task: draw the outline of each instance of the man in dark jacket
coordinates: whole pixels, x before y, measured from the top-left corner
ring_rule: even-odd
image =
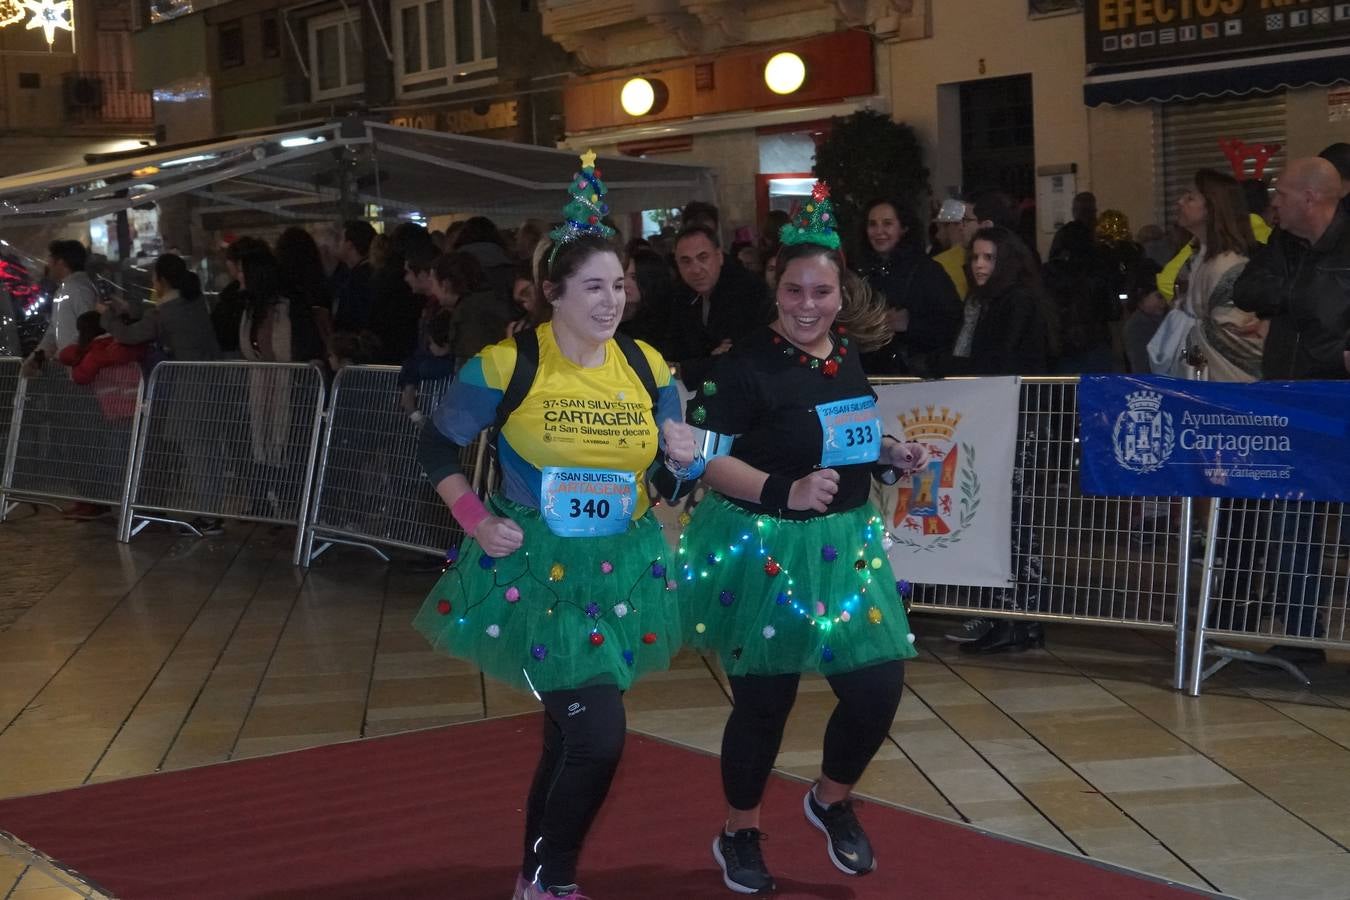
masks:
[[[755,327],[768,321],[768,290],[765,282],[741,266],[727,264],[714,232],[702,224],[685,227],[676,240],[675,257],[682,283],[674,294],[659,347],[667,359],[675,362],[681,379],[689,390],[696,390],[712,367],[713,359],[749,334]]]
[[[1345,379],[1350,376],[1350,231],[1350,216],[1340,205],[1341,180],[1334,166],[1322,158],[1292,160],[1279,180],[1274,201],[1280,223],[1267,245],[1256,252],[1234,286],[1234,304],[1271,322],[1262,361],[1264,379]],[[1286,604],[1283,614],[1287,634],[1305,637],[1320,636],[1324,626],[1316,619],[1321,597],[1322,544],[1313,538],[1318,518],[1307,504],[1277,504],[1273,523],[1280,538],[1276,596]],[[1271,653],[1296,662],[1318,662],[1325,659],[1325,652],[1315,648],[1274,647]]]
[[[333,316],[335,329],[343,331],[356,332],[368,327],[371,312],[374,271],[369,259],[370,248],[377,232],[368,222],[353,220],[343,224],[343,237],[338,252],[341,265],[333,277],[335,297]]]
[[[1344,357],[1350,332],[1350,217],[1338,207],[1340,199],[1340,177],[1332,164],[1323,159],[1309,158],[1292,161],[1280,179],[1274,201],[1280,224],[1268,243],[1254,255],[1234,287],[1234,304],[1271,322],[1264,348],[1262,368],[1265,379],[1343,379],[1350,377]]]

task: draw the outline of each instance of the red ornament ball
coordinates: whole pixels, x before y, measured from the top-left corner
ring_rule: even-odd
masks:
[[[437,610],[440,615],[448,615],[451,611],[452,607],[450,601],[441,598],[437,605]]]
[[[830,359],[825,361],[822,367],[823,374],[827,377],[832,377],[836,376],[839,370],[839,365],[837,361],[833,359]]]
[[[767,575],[771,577],[779,575],[782,570],[781,566],[777,561],[770,559],[764,566],[764,570]]]
[[[592,632],[589,639],[592,646],[598,647],[604,644],[605,640],[604,635],[599,632]]]
[[[595,216],[591,216],[588,220],[589,224],[594,225],[598,223],[599,219]]]
[[[656,643],[657,639],[657,635],[653,632],[648,632],[643,635],[642,640],[644,644],[650,645]]]
[[[807,355],[803,354],[799,356],[799,362],[802,364],[806,364],[808,360]]]
[[[864,560],[860,559],[854,562],[854,566],[855,570],[861,571],[867,568],[867,564]]]
[[[844,335],[848,333],[848,330],[846,326],[841,325],[836,328],[837,335]]]

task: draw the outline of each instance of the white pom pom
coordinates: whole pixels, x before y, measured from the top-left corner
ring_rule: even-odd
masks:
[[[775,628],[772,625],[764,627],[762,632],[765,639],[771,639],[775,636],[776,632]]]
[[[629,608],[626,603],[621,602],[614,607],[613,611],[617,617],[622,618],[628,614]]]
[[[912,633],[907,634],[907,639],[909,643],[914,644],[916,640],[916,636]]]
[[[501,631],[499,625],[493,624],[487,627],[486,632],[489,637],[496,638],[500,636]]]

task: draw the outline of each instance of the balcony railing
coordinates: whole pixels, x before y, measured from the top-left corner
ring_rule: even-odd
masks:
[[[152,96],[149,92],[134,90],[130,72],[70,72],[63,76],[63,98],[66,122],[78,125],[106,125],[147,126],[153,124]]]

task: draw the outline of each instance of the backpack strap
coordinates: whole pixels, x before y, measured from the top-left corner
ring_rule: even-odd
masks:
[[[537,332],[532,328],[519,332],[515,337],[517,356],[510,380],[498,405],[496,417],[493,427],[493,445],[495,446],[495,437],[501,430],[508,418],[522,403],[532,386],[537,375],[539,360],[539,348]]]
[[[511,377],[499,403],[493,428],[493,435],[498,434],[511,414],[521,405],[531,389],[537,375],[539,363],[539,348],[537,332],[533,328],[519,332],[515,337],[517,354]],[[650,362],[636,341],[628,335],[616,333],[614,337],[627,363],[637,374],[648,396],[653,415],[657,405],[658,389]]]
[[[624,356],[626,361],[638,376],[648,395],[654,421],[657,405],[658,389],[650,363],[646,355],[636,341],[630,336],[621,332],[616,332],[614,338]]]

